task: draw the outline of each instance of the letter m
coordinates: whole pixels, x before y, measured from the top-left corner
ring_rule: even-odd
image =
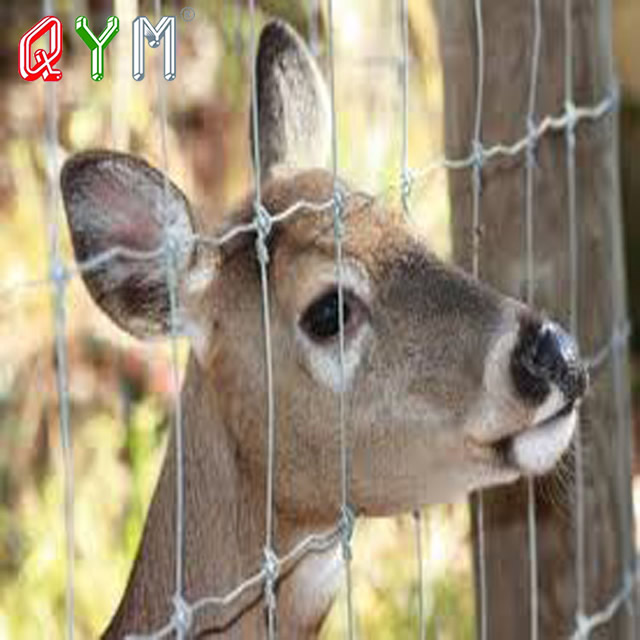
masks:
[[[164,78],[170,81],[176,79],[176,16],[163,16],[155,28],[145,16],[139,16],[133,20],[132,29],[132,73],[134,80],[139,81],[145,77],[145,48],[144,37],[147,37],[152,48],[157,48],[164,37],[168,32],[168,36],[164,44]]]

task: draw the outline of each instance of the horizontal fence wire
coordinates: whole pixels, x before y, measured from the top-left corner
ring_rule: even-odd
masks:
[[[267,604],[269,638],[275,637],[275,584],[278,578],[302,560],[307,554],[325,551],[342,543],[347,579],[349,639],[355,637],[349,564],[353,515],[348,504],[348,452],[344,408],[344,318],[340,318],[342,380],[339,411],[341,450],[342,511],[333,529],[309,535],[280,557],[274,551],[272,535],[274,432],[273,383],[271,369],[266,240],[265,232],[300,215],[327,214],[334,223],[336,247],[336,273],[341,274],[341,213],[352,194],[336,187],[332,199],[320,202],[301,200],[283,211],[269,212],[260,198],[260,165],[254,65],[252,84],[254,115],[255,218],[250,222],[234,226],[219,235],[194,234],[180,243],[169,237],[153,251],[136,251],[124,246],[114,246],[84,261],[67,265],[59,255],[57,236],[57,169],[55,157],[56,135],[56,99],[53,90],[46,91],[49,117],[44,140],[51,157],[47,174],[49,223],[56,239],[52,244],[50,269],[46,277],[14,283],[0,288],[1,300],[39,287],[50,287],[54,302],[59,408],[65,475],[65,503],[67,582],[67,638],[73,638],[73,472],[69,419],[64,310],[64,293],[73,277],[97,271],[120,259],[146,261],[166,257],[171,311],[172,368],[176,387],[175,407],[176,471],[176,580],[173,617],[162,627],[145,635],[132,635],[128,638],[165,638],[175,633],[183,638],[190,629],[195,615],[204,611],[225,609],[243,598],[265,596]],[[184,513],[181,406],[178,379],[177,340],[181,334],[176,305],[177,280],[176,267],[178,255],[198,247],[216,249],[245,234],[253,234],[257,241],[258,257],[261,266],[268,406],[268,460],[265,562],[260,569],[224,594],[207,596],[189,603],[185,598],[182,569]],[[616,110],[618,103],[618,87],[613,85],[595,105],[574,105],[571,86],[572,76],[571,0],[566,0],[565,104],[562,113],[546,116],[534,123],[540,31],[539,0],[534,0],[534,42],[530,91],[525,133],[520,139],[484,146],[481,136],[483,54],[479,56],[474,135],[468,155],[456,159],[440,156],[413,170],[408,163],[408,12],[406,0],[401,0],[403,49],[399,62],[403,71],[403,144],[401,177],[371,197],[379,198],[398,190],[403,208],[408,211],[411,186],[429,179],[436,170],[470,171],[473,193],[473,273],[479,274],[479,245],[481,170],[492,162],[524,155],[528,186],[532,182],[533,152],[541,139],[554,132],[566,135],[570,228],[575,226],[575,132],[583,123],[599,121]],[[584,610],[583,538],[585,516],[577,514],[578,561],[577,566],[578,607],[572,640],[586,639],[593,630],[609,622],[632,597],[639,577],[635,552],[629,559],[620,589],[599,610],[587,616]],[[619,367],[618,355],[625,352],[630,333],[629,322],[618,314],[600,348],[584,359],[593,374],[611,359]],[[531,637],[537,639],[537,562],[532,491],[529,495],[529,530],[532,614]],[[528,300],[533,300],[532,188],[528,187],[526,205]],[[167,173],[166,124],[166,99],[161,81],[158,97],[161,117],[163,167]],[[483,51],[482,1],[475,0],[478,51]],[[337,177],[337,155],[335,101],[332,88],[333,172]],[[572,288],[577,287],[577,238],[571,236]],[[572,328],[577,328],[577,292],[572,291]],[[420,572],[420,638],[424,637],[425,629]],[[418,562],[422,573],[419,519],[416,524]],[[330,65],[333,85],[334,47],[330,40]],[[486,611],[482,612],[481,635],[486,639]],[[44,10],[53,13],[50,1],[44,0]],[[332,39],[333,22],[330,14],[329,34]],[[483,608],[486,602],[486,592],[480,596]],[[582,491],[582,475],[576,489]],[[479,526],[482,533],[481,501]],[[158,0],[155,13],[161,13]],[[252,34],[252,53],[256,49]],[[252,27],[254,18],[251,1]]]
[[[576,619],[576,628],[569,638],[572,640],[583,640],[590,637],[591,633],[598,628],[610,622],[619,611],[621,607],[631,600],[640,578],[640,573],[637,568],[631,571],[626,571],[623,578],[623,585],[621,589],[613,595],[611,599],[600,609],[588,616],[583,614]],[[637,567],[638,559],[633,562]]]
[[[596,104],[588,106],[574,106],[570,116],[565,110],[561,115],[545,117],[536,128],[515,142],[495,144],[478,150],[483,156],[483,166],[505,157],[515,157],[523,154],[529,146],[536,146],[542,138],[551,132],[559,133],[566,129],[570,120],[575,127],[582,123],[596,121],[616,111],[619,100],[619,93],[616,85]],[[98,271],[109,263],[122,259],[145,261],[153,261],[165,255],[167,249],[163,244],[152,250],[135,250],[122,245],[115,245],[85,260],[67,264],[61,259],[60,266],[68,281],[83,274]],[[204,248],[217,249],[243,235],[258,233],[258,223],[254,221],[235,225],[218,234],[191,233],[173,249],[188,252],[198,245]],[[460,158],[435,157],[421,167],[407,170],[408,179],[414,187],[429,180],[440,170],[466,170],[472,168],[476,160],[474,153]],[[335,198],[319,201],[299,200],[280,212],[270,212],[263,207],[268,215],[272,226],[284,223],[297,215],[311,215],[326,212],[332,213],[335,205]],[[55,285],[56,278],[49,274],[42,277],[17,281],[0,287],[0,299],[5,299],[30,289]],[[372,200],[386,198],[393,192],[402,192],[403,180],[389,182],[386,186],[370,196]],[[348,200],[359,193],[342,192],[341,197]],[[603,355],[599,351],[586,357],[593,359]],[[625,332],[623,327],[617,330]]]

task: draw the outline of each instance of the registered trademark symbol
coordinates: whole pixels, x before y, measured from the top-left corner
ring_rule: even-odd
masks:
[[[195,16],[195,11],[193,8],[189,7],[184,7],[181,11],[181,15],[184,21],[189,22],[193,20]]]

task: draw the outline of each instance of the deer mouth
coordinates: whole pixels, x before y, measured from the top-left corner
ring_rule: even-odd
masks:
[[[569,447],[573,438],[577,421],[578,402],[572,401],[565,404],[553,414],[522,431],[504,437],[491,445],[498,458],[504,466],[516,470],[523,475],[542,475],[551,471]]]

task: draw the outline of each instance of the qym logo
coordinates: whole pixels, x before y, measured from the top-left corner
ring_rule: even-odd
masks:
[[[19,60],[20,75],[27,81],[33,81],[40,77],[45,81],[59,81],[62,77],[62,72],[52,67],[60,60],[62,53],[62,25],[59,19],[53,16],[46,16],[23,35],[20,41]],[[38,64],[35,68],[31,66],[31,48],[33,42],[49,32],[49,52],[39,49],[35,51],[34,56]]]
[[[40,78],[46,81],[60,81],[63,72],[53,66],[61,59],[63,49],[62,36],[62,24],[56,16],[45,16],[21,37],[19,52],[19,70],[22,78],[31,82]],[[155,27],[151,23],[146,16],[139,16],[132,21],[132,78],[138,82],[145,77],[145,37],[152,48],[157,48],[164,40],[164,78],[169,81],[174,80],[176,76],[176,16],[163,16]],[[109,16],[105,29],[97,36],[91,31],[86,16],[78,16],[75,22],[75,31],[91,51],[91,77],[95,82],[104,78],[104,56],[107,47],[119,31],[120,23],[116,16]],[[32,54],[32,46],[35,41],[49,33],[49,52],[39,49]],[[192,9],[189,20],[196,14]],[[33,58],[37,64],[32,66]]]

